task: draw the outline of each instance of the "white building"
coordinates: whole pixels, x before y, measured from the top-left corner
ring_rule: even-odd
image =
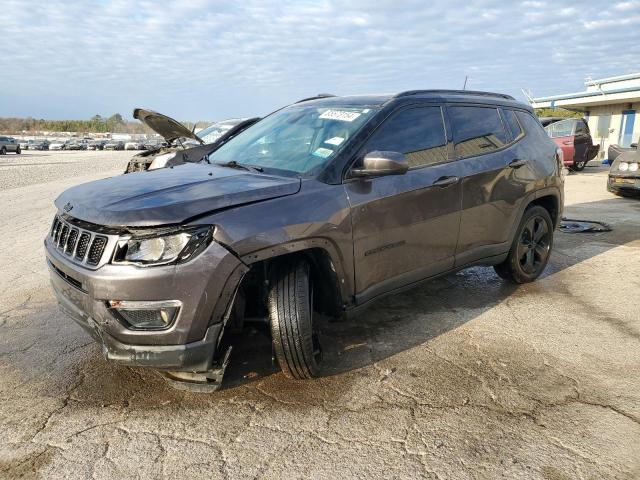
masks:
[[[600,158],[604,158],[610,144],[617,144],[627,147],[632,143],[638,142],[640,135],[640,119],[636,119],[636,114],[640,108],[640,73],[585,81],[586,91],[531,99],[531,105],[535,108],[561,108],[584,112],[584,116],[588,121],[594,143],[600,142]]]

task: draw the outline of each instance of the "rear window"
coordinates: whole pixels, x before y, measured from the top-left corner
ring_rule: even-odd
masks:
[[[576,121],[572,120],[565,120],[556,122],[549,125],[545,128],[546,132],[551,138],[555,138],[569,136],[573,135],[573,127]]]
[[[448,108],[453,127],[453,135],[456,154],[458,158],[463,158],[485,154],[500,149],[508,143],[508,138],[497,109],[490,107],[460,106],[454,106]]]
[[[522,128],[513,110],[503,109],[502,112],[504,121],[506,125],[510,131],[512,140],[515,140],[522,136],[523,132]]]

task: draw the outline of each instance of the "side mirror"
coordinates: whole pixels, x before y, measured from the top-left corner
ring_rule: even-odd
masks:
[[[367,177],[393,175],[401,175],[406,173],[408,169],[408,165],[407,160],[404,154],[398,152],[388,151],[373,151],[366,154],[363,159],[363,168],[355,169],[351,169],[351,177]]]

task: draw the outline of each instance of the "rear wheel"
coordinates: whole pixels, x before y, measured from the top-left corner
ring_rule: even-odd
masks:
[[[318,376],[322,354],[317,327],[314,322],[313,307],[313,285],[310,273],[309,263],[303,258],[292,258],[276,263],[271,270],[268,303],[273,346],[277,360],[283,372],[287,377],[297,379],[306,379]]]
[[[534,206],[526,209],[517,231],[509,253],[507,259],[499,265],[494,266],[496,273],[502,278],[518,284],[531,282],[538,278],[546,266],[549,258],[553,243],[553,223],[547,210],[540,206]]]
[[[587,162],[585,161],[576,161],[571,168],[572,170],[576,171],[580,171],[584,170],[585,167]]]

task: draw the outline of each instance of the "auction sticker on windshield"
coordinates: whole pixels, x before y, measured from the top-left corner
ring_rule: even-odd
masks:
[[[344,138],[342,137],[332,137],[332,138],[326,140],[323,142],[329,144],[333,145],[338,146],[344,141]]]
[[[351,122],[358,118],[362,114],[359,112],[348,111],[340,110],[336,110],[330,109],[321,114],[319,118],[323,119],[344,121],[347,122]]]
[[[333,150],[325,148],[317,148],[313,153],[314,156],[317,156],[322,158],[326,158],[333,154]]]

